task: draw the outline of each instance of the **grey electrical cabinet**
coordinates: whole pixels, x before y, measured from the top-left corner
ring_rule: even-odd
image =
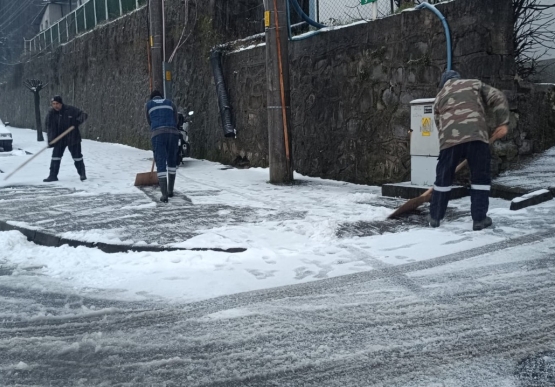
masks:
[[[411,138],[410,143],[411,165],[411,184],[418,185],[430,186],[434,184],[436,171],[437,160],[440,151],[439,143],[438,130],[435,124],[434,115],[434,98],[428,99],[420,99],[411,101]]]

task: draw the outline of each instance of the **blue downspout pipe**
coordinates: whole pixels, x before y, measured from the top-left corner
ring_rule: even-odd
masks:
[[[288,30],[289,40],[294,41],[298,41],[306,39],[311,37],[321,32],[320,30],[317,30],[310,33],[304,34],[304,36],[298,37],[293,37],[293,35],[292,30],[294,26],[298,26],[304,24],[309,24],[305,22],[303,22],[292,26],[290,22],[291,17],[290,16],[290,11],[289,2],[287,2],[288,26]],[[295,1],[297,0],[293,0],[291,1]]]
[[[313,26],[320,29],[326,27],[326,26],[313,20],[307,15],[306,14],[299,5],[297,0],[290,0],[290,2],[293,7],[299,14],[304,21]]]
[[[428,3],[420,3],[415,9],[421,9],[426,8],[431,11],[438,16],[444,26],[447,44],[447,70],[452,70],[452,47],[450,30],[446,20],[442,13],[434,6]]]
[[[289,1],[286,1],[287,22],[288,28],[288,34],[289,40],[292,40],[292,32],[291,21],[291,17]]]

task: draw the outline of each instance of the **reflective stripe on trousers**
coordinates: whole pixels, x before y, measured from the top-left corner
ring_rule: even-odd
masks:
[[[164,172],[166,177],[168,171],[175,173],[177,160],[178,142],[179,135],[171,133],[162,133],[155,136],[151,139],[158,174]]]
[[[489,144],[481,141],[475,141],[456,145],[443,150],[440,153],[436,170],[436,179],[430,207],[430,216],[436,220],[444,219],[450,197],[450,193],[454,178],[457,165],[463,160],[467,159],[471,174],[471,212],[473,220],[480,221],[486,217],[489,206],[489,192],[491,188],[491,181],[490,168],[491,156],[489,148]]]

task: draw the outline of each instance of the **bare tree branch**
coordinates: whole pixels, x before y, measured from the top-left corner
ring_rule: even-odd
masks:
[[[555,48],[555,16],[551,15],[547,11],[551,9],[555,9],[555,4],[551,5],[539,4],[539,0],[513,0],[514,32],[514,46],[515,60],[517,68],[517,74],[521,79],[526,79],[536,74],[541,69],[538,64],[539,60],[546,55],[548,51]]]

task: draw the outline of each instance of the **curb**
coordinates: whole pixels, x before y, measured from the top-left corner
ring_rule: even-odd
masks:
[[[396,184],[386,184],[382,185],[382,196],[390,197],[394,197],[406,199],[411,199],[419,196],[428,189],[418,186],[412,186],[401,183]],[[533,189],[518,187],[514,187],[493,183],[491,185],[490,198],[498,198],[510,201],[528,194],[538,189],[539,188]],[[453,200],[468,196],[470,191],[469,187],[454,186],[451,192],[450,200]],[[553,196],[555,196],[555,187],[545,188],[550,191]]]
[[[217,248],[181,248],[146,245],[126,245],[112,244],[100,242],[89,242],[74,240],[66,238],[62,238],[39,230],[33,230],[17,226],[11,225],[4,221],[0,221],[0,231],[18,231],[25,235],[29,241],[42,246],[51,247],[59,247],[65,245],[72,247],[77,247],[81,246],[91,248],[97,248],[106,253],[142,252],[188,251],[210,251],[230,253],[240,253],[248,250],[245,248],[231,248],[227,249]]]
[[[491,186],[490,197],[499,198],[509,201],[511,201],[516,198],[524,195],[530,193],[534,189],[527,189],[519,187],[512,187],[494,183]]]
[[[518,210],[546,202],[547,201],[553,200],[554,197],[551,190],[539,190],[524,195],[516,199],[511,202],[510,210]]]
[[[405,183],[401,183],[393,184],[383,184],[381,188],[381,195],[387,197],[401,198],[409,200],[420,196],[430,188],[433,186],[428,187],[414,186],[408,185]],[[453,200],[469,196],[469,191],[466,187],[458,186],[452,187],[450,199]]]

